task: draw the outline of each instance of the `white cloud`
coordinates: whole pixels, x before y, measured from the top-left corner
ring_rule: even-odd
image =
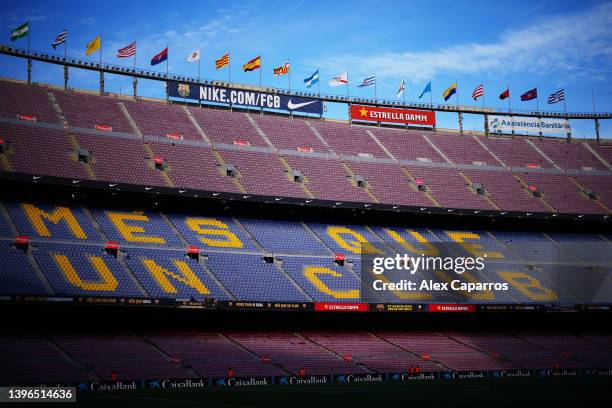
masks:
[[[383,77],[404,77],[414,82],[419,82],[434,77],[438,74],[457,74],[468,75],[473,74],[518,72],[527,74],[536,73],[562,73],[568,76],[595,76],[612,71],[612,3],[605,3],[577,13],[536,19],[528,27],[503,33],[496,41],[485,43],[470,43],[458,44],[426,52],[392,52],[370,55],[345,54],[326,59],[312,62],[334,71],[350,67],[355,75],[365,75],[374,72]]]

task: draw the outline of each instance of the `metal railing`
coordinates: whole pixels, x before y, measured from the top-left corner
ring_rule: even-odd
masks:
[[[283,95],[308,97],[320,99],[326,102],[355,103],[388,107],[396,107],[431,110],[441,112],[458,112],[472,114],[503,115],[529,117],[578,119],[612,119],[612,112],[548,112],[519,109],[508,110],[497,108],[447,104],[441,104],[410,102],[405,102],[388,99],[376,99],[321,93],[306,92],[273,87],[246,84],[174,74],[112,64],[96,61],[62,56],[45,52],[23,49],[0,44],[0,53],[12,56],[72,67],[146,79],[162,81],[168,80],[194,84],[222,86],[232,89],[257,91]]]

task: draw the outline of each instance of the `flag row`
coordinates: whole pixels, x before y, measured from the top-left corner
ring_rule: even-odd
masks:
[[[137,43],[133,42],[130,44],[117,50],[117,58],[136,57]],[[349,86],[348,72],[344,72],[331,78],[328,83],[330,87]],[[11,35],[12,42],[29,35],[29,21],[12,30]],[[242,65],[244,72],[249,72],[261,69],[261,56],[257,56]],[[88,56],[97,51],[101,50],[101,36],[97,36],[85,46],[85,52]],[[154,66],[168,61],[169,49],[167,47],[151,58],[150,65]],[[230,53],[228,52],[215,60],[215,69],[219,70],[230,66]],[[455,82],[445,89],[441,96],[445,102],[449,101],[453,95],[457,95],[457,83]],[[554,104],[565,100],[564,88],[551,94],[547,100],[548,104]],[[67,30],[63,30],[50,45],[55,49],[62,44],[66,45],[67,35]],[[530,101],[538,98],[537,87],[527,91],[520,96],[520,101]],[[307,89],[319,82],[319,68],[313,74],[303,80]],[[485,97],[485,87],[481,82],[473,91],[471,95],[474,101]],[[280,76],[290,74],[290,62],[273,69],[273,75]],[[187,56],[186,61],[190,63],[200,61],[201,57],[200,49],[196,49]],[[376,75],[366,77],[358,86],[362,88],[376,85]],[[417,98],[421,99],[425,94],[433,93],[430,80]],[[401,80],[397,95],[398,99],[402,97],[405,91],[405,81]],[[510,86],[499,95],[499,100],[504,100],[510,97]]]

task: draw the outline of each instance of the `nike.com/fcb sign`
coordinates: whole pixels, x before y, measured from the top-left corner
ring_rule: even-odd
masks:
[[[396,123],[431,126],[435,126],[435,111],[430,111],[407,109],[388,108],[360,105],[351,105],[351,119],[356,120]]]
[[[235,105],[249,106],[261,108],[285,110],[289,111],[319,114],[323,114],[323,104],[321,100],[301,97],[280,95],[255,91],[230,89],[222,87],[204,85],[186,84],[174,81],[169,82],[169,97],[181,98]]]

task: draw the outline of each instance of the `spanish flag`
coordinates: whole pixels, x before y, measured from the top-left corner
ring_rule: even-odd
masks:
[[[259,56],[255,58],[246,63],[243,67],[243,70],[246,72],[252,71],[260,68],[261,66],[260,56]]]
[[[442,95],[445,101],[448,101],[456,92],[457,88],[457,84],[455,83],[453,83],[450,87],[445,90]]]
[[[229,64],[229,53],[226,53],[220,58],[215,61],[215,66],[217,70],[220,69]]]
[[[86,55],[90,55],[94,52],[100,49],[101,45],[101,41],[100,36],[97,36],[97,37],[86,45]]]

